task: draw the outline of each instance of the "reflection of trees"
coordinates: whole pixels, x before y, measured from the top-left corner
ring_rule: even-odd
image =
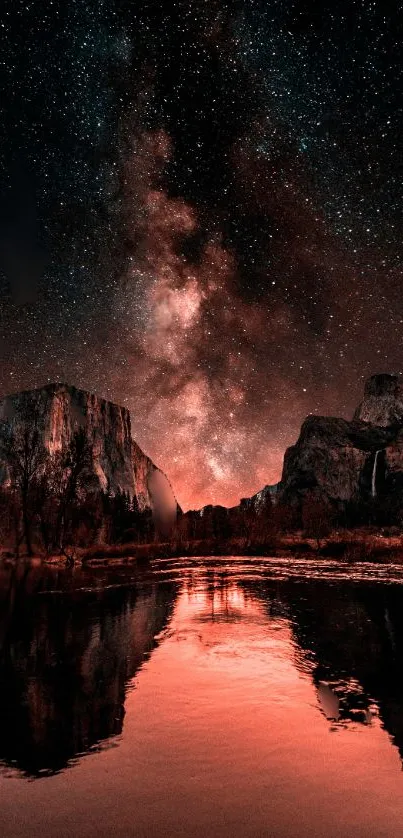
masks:
[[[186,570],[183,579],[183,589],[187,596],[196,598],[198,602],[198,611],[197,620],[204,622],[228,623],[241,621],[247,619],[251,606],[256,603],[256,597],[250,595],[248,589],[235,582],[228,570],[227,561],[221,561],[217,558],[211,567],[203,567],[202,576],[193,570]]]
[[[0,760],[9,765],[14,765],[31,776],[59,771],[74,757],[100,745],[103,741],[122,732],[126,686],[156,645],[155,637],[165,626],[172,610],[175,594],[173,587],[149,584],[140,592],[126,588],[96,589],[78,592],[66,577],[65,590],[51,594],[37,590],[44,583],[40,576],[35,583],[26,573],[10,581],[6,600],[1,603],[0,642]]]

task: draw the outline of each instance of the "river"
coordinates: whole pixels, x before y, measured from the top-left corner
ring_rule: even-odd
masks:
[[[2,569],[0,576],[0,830],[6,838],[104,838],[108,836],[254,838],[403,836],[403,574],[401,566],[369,565],[345,566],[334,562],[226,557],[156,561],[141,571],[132,566],[107,570]]]

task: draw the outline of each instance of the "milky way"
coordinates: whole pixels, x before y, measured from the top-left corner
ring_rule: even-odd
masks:
[[[398,7],[350,2],[177,2],[164,11],[158,2],[6,2],[1,11],[4,39],[0,233],[2,249],[1,392],[8,392],[58,379],[92,390],[131,408],[134,438],[167,472],[184,509],[211,502],[231,504],[280,477],[284,449],[297,437],[301,420],[310,412],[350,416],[361,395],[363,380],[373,372],[402,370],[403,315],[401,310],[402,54]]]

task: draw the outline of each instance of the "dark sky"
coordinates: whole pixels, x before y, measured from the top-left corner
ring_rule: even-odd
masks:
[[[96,392],[131,408],[135,439],[168,474],[184,508],[213,501],[229,504],[279,478],[284,450],[297,437],[301,421],[309,412],[350,416],[361,395],[364,378],[379,371],[402,371],[403,308],[401,255],[403,159],[403,57],[401,15],[397,3],[332,0],[318,2],[181,0],[177,3],[70,0],[2,0],[0,16],[2,29],[0,246],[1,250],[0,389],[3,394],[58,379]]]

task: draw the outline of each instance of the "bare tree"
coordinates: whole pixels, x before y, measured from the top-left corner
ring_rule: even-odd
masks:
[[[304,499],[302,506],[302,523],[306,536],[316,539],[318,550],[321,546],[321,541],[330,535],[332,528],[334,516],[330,504],[312,494],[308,494]]]
[[[32,557],[31,520],[30,497],[34,482],[43,468],[47,454],[43,444],[43,439],[39,427],[39,416],[34,412],[30,415],[21,415],[11,423],[5,423],[0,438],[0,457],[6,465],[10,479],[10,491],[18,493],[21,509],[22,529],[28,555]]]
[[[34,502],[35,513],[41,533],[42,539],[46,552],[56,549],[62,553],[66,553],[66,545],[68,541],[73,539],[73,530],[79,518],[80,506],[83,506],[85,490],[84,483],[85,473],[92,463],[92,449],[89,443],[84,429],[79,429],[72,436],[68,445],[58,453],[48,456],[44,467],[38,475],[35,483]]]
[[[39,528],[46,551],[56,547],[63,553],[73,517],[72,511],[78,500],[83,474],[92,461],[92,450],[83,427],[72,435],[69,444],[53,455],[45,448],[43,419],[47,411],[47,404],[39,406],[34,402],[29,400],[19,405],[12,420],[3,422],[0,431],[0,461],[9,484],[6,490],[9,506],[9,514],[13,519],[17,556],[20,542],[25,541],[28,555],[32,557],[34,525]]]
[[[19,550],[23,535],[21,523],[21,507],[19,495],[15,489],[10,487],[9,489],[0,488],[0,541],[2,545],[6,545],[12,539],[14,546],[14,552],[17,559],[19,556]]]
[[[66,450],[62,455],[62,479],[57,526],[57,540],[60,550],[64,549],[66,537],[69,533],[69,527],[72,523],[72,514],[75,506],[79,500],[84,476],[92,461],[92,448],[88,440],[85,429],[81,428],[74,433]]]

